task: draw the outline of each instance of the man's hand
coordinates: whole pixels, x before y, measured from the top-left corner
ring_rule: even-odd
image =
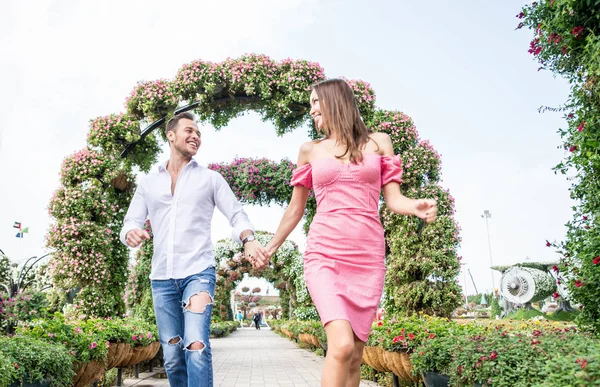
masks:
[[[133,248],[135,248],[139,246],[143,240],[147,240],[151,239],[147,231],[137,228],[129,231],[126,235],[126,241],[127,245]]]
[[[252,265],[254,269],[261,269],[268,265],[269,259],[263,246],[257,240],[253,240],[248,242],[244,244],[244,251],[245,257],[249,260]]]

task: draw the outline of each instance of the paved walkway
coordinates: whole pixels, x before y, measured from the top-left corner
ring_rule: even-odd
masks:
[[[252,328],[243,328],[234,332],[226,338],[212,339],[214,377],[215,387],[320,387],[320,377],[324,359],[310,351],[298,348],[295,343],[272,332],[267,327],[260,330]],[[155,373],[151,374],[146,373],[140,374],[140,379],[129,379],[124,381],[123,386],[147,387],[170,386],[161,370],[155,368]],[[362,381],[360,387],[374,387],[379,385],[369,381]]]

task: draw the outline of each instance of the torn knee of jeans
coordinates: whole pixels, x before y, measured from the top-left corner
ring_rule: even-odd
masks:
[[[188,350],[191,351],[202,351],[205,347],[204,343],[201,341],[195,341],[185,348]]]
[[[205,313],[206,307],[213,304],[213,299],[210,294],[206,291],[200,291],[193,295],[188,298],[187,302],[184,302],[183,307],[184,305],[184,310],[189,312],[196,313]]]
[[[175,345],[180,343],[181,339],[181,337],[180,336],[176,336],[172,338],[171,338],[168,343],[171,345]]]

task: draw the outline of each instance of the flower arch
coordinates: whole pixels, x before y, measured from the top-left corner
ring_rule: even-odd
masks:
[[[148,171],[156,161],[160,150],[159,138],[164,138],[164,125],[169,116],[180,111],[193,110],[201,121],[221,130],[232,119],[252,110],[274,126],[279,136],[307,124],[311,138],[318,138],[309,114],[309,86],[327,78],[318,63],[288,59],[276,62],[264,55],[251,54],[217,63],[197,60],[183,66],[172,80],[161,80],[138,83],[126,101],[126,111],[91,120],[86,148],[66,158],[63,164],[61,186],[50,201],[49,210],[55,221],[48,233],[47,244],[56,252],[50,266],[55,286],[64,289],[81,288],[75,300],[75,314],[90,316],[110,316],[124,311],[123,293],[127,280],[128,251],[117,238],[127,206],[134,191],[135,170]],[[365,122],[373,130],[387,133],[391,136],[395,152],[403,157],[405,173],[401,190],[409,197],[433,197],[439,201],[439,220],[418,234],[418,220],[394,215],[382,207],[381,214],[388,242],[388,274],[386,280],[386,305],[389,310],[411,313],[421,310],[446,315],[460,303],[460,290],[456,282],[459,266],[456,250],[459,243],[459,229],[454,220],[453,197],[439,186],[441,161],[439,156],[427,141],[421,141],[410,117],[398,111],[375,108],[375,93],[368,83],[360,80],[346,80],[354,91],[358,107]],[[288,160],[276,162],[265,159],[237,159],[229,163],[212,164],[208,166],[223,175],[241,201],[247,204],[286,204],[292,194],[289,182],[294,164]],[[317,208],[312,197],[307,206],[305,227],[306,231]]]

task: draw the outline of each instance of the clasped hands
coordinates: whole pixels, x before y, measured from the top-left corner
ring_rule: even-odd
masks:
[[[244,243],[244,255],[252,265],[254,269],[261,269],[265,267],[269,264],[270,259],[274,252],[270,252],[267,248],[263,247],[261,243],[255,240]]]

